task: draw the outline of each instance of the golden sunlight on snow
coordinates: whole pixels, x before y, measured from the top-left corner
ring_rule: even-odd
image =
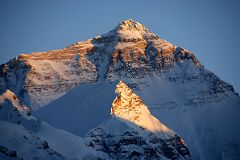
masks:
[[[35,60],[39,61],[46,60],[54,61],[65,60],[70,60],[77,54],[78,54],[82,57],[94,48],[94,46],[91,41],[92,40],[85,40],[87,41],[79,42],[78,42],[74,44],[69,46],[69,47],[57,50],[50,50],[46,52],[34,52],[30,54],[20,54],[19,57],[20,60]]]
[[[140,97],[135,94],[124,82],[120,81],[117,86],[116,89],[116,93],[120,94],[118,95],[120,96],[116,97],[112,104],[111,113],[113,115],[120,118],[131,122],[149,131],[154,132],[161,132],[170,134],[174,135],[175,133],[163,124],[156,118],[152,115],[151,114],[147,107],[143,102]]]

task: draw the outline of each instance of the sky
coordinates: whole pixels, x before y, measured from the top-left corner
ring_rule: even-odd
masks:
[[[100,35],[106,33],[113,28],[120,22],[127,19],[132,19],[139,22],[147,27],[151,31],[158,35],[162,38],[176,45],[192,51],[195,55],[205,67],[207,69],[213,72],[223,80],[233,85],[236,91],[240,93],[240,62],[240,53],[238,53],[240,42],[240,0],[136,0],[75,0],[43,0],[39,1],[29,0],[0,0],[0,64],[7,62],[21,53],[29,53],[39,51],[44,51],[63,48],[73,43],[91,38],[96,35]]]

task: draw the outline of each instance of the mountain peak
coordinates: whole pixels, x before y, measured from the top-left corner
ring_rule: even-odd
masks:
[[[121,81],[117,84],[116,91],[114,91],[120,95],[113,101],[111,110],[111,114],[117,117],[135,124],[141,128],[143,128],[150,132],[161,133],[163,137],[165,137],[171,135],[175,135],[175,134],[172,130],[168,128],[152,115],[151,114],[148,108],[143,102],[140,97],[133,92],[123,81]]]
[[[131,31],[135,31],[135,32],[137,31],[142,32],[147,31],[146,27],[138,22],[131,20],[133,19],[130,19],[120,22],[118,26],[117,27],[118,30],[124,31],[128,30]]]
[[[106,34],[108,36],[116,36],[123,39],[143,39],[144,35],[147,35],[145,34],[150,33],[146,27],[138,22],[134,21],[130,19],[123,21],[118,24],[113,30]]]

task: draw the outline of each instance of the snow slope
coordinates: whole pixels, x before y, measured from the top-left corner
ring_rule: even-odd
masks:
[[[190,153],[183,140],[173,131],[167,127],[163,124],[149,112],[148,107],[144,105],[140,97],[137,96],[127,85],[120,81],[116,88],[116,92],[120,95],[113,101],[111,111],[112,117],[108,119],[104,122],[93,129],[89,131],[85,138],[86,140],[86,144],[91,147],[98,151],[101,151],[105,153],[109,156],[109,159],[191,159]]]
[[[17,97],[14,93],[9,90],[6,91],[6,92],[1,95],[0,96],[0,108],[1,106],[0,115],[0,120],[2,120],[17,124],[20,124],[24,126],[25,128],[30,129],[35,132],[39,129],[40,125],[40,121],[39,121],[33,117],[32,117],[28,107],[24,106],[21,105]]]
[[[66,130],[75,134],[83,137],[89,130],[97,125],[102,122],[109,117],[110,110],[112,101],[115,96],[114,92],[115,88],[115,83],[106,83],[102,83],[90,84],[84,84],[72,90],[68,93],[62,97],[46,106],[40,109],[33,113],[33,115],[48,122],[50,124],[58,128]]]
[[[153,115],[175,131],[184,138],[190,149],[194,159],[217,159],[231,151],[233,155],[238,155],[239,151],[239,142],[237,131],[226,134],[219,134],[220,128],[216,125],[220,118],[214,119],[216,113],[223,114],[229,117],[226,121],[228,123],[238,122],[239,117],[230,115],[240,112],[223,112],[222,109],[232,106],[233,110],[238,110],[240,102],[238,97],[231,91],[223,93],[216,88],[209,89],[212,82],[205,79],[211,79],[212,75],[208,71],[202,70],[197,67],[190,62],[180,64],[160,77],[156,75],[150,78],[138,79],[133,79],[125,78],[126,83],[141,97]],[[82,85],[75,89],[56,101],[34,113],[36,116],[46,120],[51,124],[74,133],[81,136],[85,135],[89,129],[97,125],[109,117],[108,115],[110,108],[106,107],[99,108],[100,103],[109,106],[114,98],[114,87],[109,87],[108,82],[103,85],[100,84]],[[220,123],[222,128],[227,128],[227,130],[239,130],[239,125],[232,126],[225,123]],[[210,117],[214,123],[209,123],[207,117]],[[236,149],[230,149],[233,143]],[[232,141],[228,141],[228,137],[232,137]],[[59,113],[57,116],[50,113]],[[235,102],[231,105],[231,100]],[[229,146],[227,149],[223,146]],[[70,123],[74,125],[67,125]],[[93,103],[93,101],[99,103]],[[214,111],[208,112],[214,109]],[[91,118],[88,117],[97,117]]]
[[[0,96],[0,129],[1,133],[0,140],[0,159],[15,159],[19,158],[28,159],[68,159],[96,159],[99,154],[101,157],[101,153],[97,153],[92,149],[86,146],[85,145],[83,139],[77,136],[63,130],[52,127],[45,122],[41,122],[37,119],[31,116],[30,111],[26,112],[26,106],[21,105],[17,97],[12,92],[8,90],[4,94]]]
[[[184,142],[176,133],[169,129],[154,117],[150,113],[146,106],[143,104],[140,105],[141,114],[139,115],[142,123],[132,121],[131,117],[125,117],[122,120],[120,114],[116,114],[118,110],[120,112],[125,110],[122,105],[117,106],[116,99],[114,102],[111,110],[115,109],[114,117],[108,119],[101,125],[106,132],[104,133],[98,133],[99,127],[94,128],[87,135],[85,139],[83,139],[73,134],[51,126],[44,122],[41,122],[37,119],[31,116],[31,112],[23,112],[26,106],[21,105],[16,96],[9,90],[0,97],[0,126],[1,130],[0,145],[0,158],[12,159],[16,158],[31,159],[96,159],[100,158],[107,159],[117,159],[121,158],[126,159],[132,158],[157,159],[161,158],[164,159],[170,158],[179,159],[190,159],[190,154],[188,149],[185,145]],[[128,103],[127,95],[122,93],[128,93],[130,89],[121,81],[117,86],[117,90],[120,94],[119,98],[123,97]],[[111,147],[115,146],[114,152],[106,151],[99,141],[109,142],[109,138],[106,139],[103,137],[111,135],[113,137],[112,141],[115,141],[107,146]],[[125,106],[126,108],[138,107],[134,100],[131,105]],[[133,93],[133,95],[129,96],[129,100],[138,96]],[[146,125],[145,123],[147,119],[152,120]],[[126,153],[123,148],[128,148],[128,152]],[[134,148],[129,149],[130,146],[134,146]],[[95,144],[97,146],[92,146],[91,144]],[[120,145],[120,148],[115,148]],[[138,97],[140,101],[142,100]]]
[[[38,136],[47,141],[49,145],[50,146],[59,153],[61,154],[68,159],[79,159],[77,160],[86,159],[97,159],[97,158],[102,156],[102,153],[100,152],[98,153],[94,150],[86,146],[84,141],[82,138],[75,135],[66,131],[53,127],[44,122],[43,122],[39,131],[37,132]]]
[[[1,129],[0,144],[1,149],[0,158],[3,159],[7,158],[12,159],[16,158],[33,159],[52,159],[50,160],[56,159],[54,160],[60,159],[64,159],[64,157],[55,151],[50,148],[48,146],[46,141],[42,141],[37,135],[30,132],[23,127],[23,126],[0,120],[0,125]],[[2,151],[4,149],[9,150],[16,153],[14,156],[9,155],[9,156]]]
[[[153,115],[161,119],[161,121],[171,128],[184,138],[190,149],[192,155],[194,159],[238,159],[240,151],[240,142],[238,134],[240,129],[238,122],[239,121],[240,101],[239,97],[235,97],[227,98],[227,100],[217,99],[220,97],[210,97],[206,97],[204,101],[198,104],[197,100],[195,103],[188,104],[190,95],[188,91],[186,94],[186,87],[181,83],[164,81],[166,80],[156,78],[144,85],[140,86],[137,93],[139,94],[147,105],[152,107],[149,108]],[[191,89],[191,94],[194,94],[194,87],[188,84]],[[197,87],[203,88],[203,83]],[[208,104],[207,101],[214,101]]]
[[[177,135],[170,138],[162,139],[158,133],[153,133],[143,130],[136,125],[131,123],[131,122],[114,117],[111,117],[104,122],[93,129],[89,131],[85,138],[87,145],[98,151],[105,152],[107,159],[191,159],[191,157],[188,149],[185,145],[183,140]]]

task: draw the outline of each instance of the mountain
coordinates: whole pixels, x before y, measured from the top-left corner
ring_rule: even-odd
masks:
[[[83,139],[65,131],[50,126],[46,123],[41,121],[30,115],[32,114],[26,106],[21,104],[15,94],[8,90],[0,96],[0,126],[1,130],[0,145],[0,159],[7,159],[77,159],[135,159],[133,158],[156,159],[162,158],[167,159],[191,159],[190,153],[183,140],[174,132],[168,128],[155,118],[150,113],[146,106],[142,103],[140,98],[132,92],[130,88],[126,86],[122,81],[117,85],[117,90],[120,90],[120,97],[117,97],[113,104],[112,111],[115,110],[110,118],[90,131],[87,136]],[[131,117],[124,117],[121,118],[120,112],[126,112],[126,109],[135,109],[133,107],[138,107],[141,114],[139,114],[139,119]],[[144,123],[146,118],[151,120],[148,124]],[[134,110],[133,111],[133,116],[137,116]],[[130,90],[131,95],[128,94]]]
[[[0,96],[0,124],[1,128],[0,149],[1,147],[0,157],[4,159],[24,158],[33,159],[34,157],[38,158],[43,157],[46,159],[63,159],[63,156],[53,150],[49,147],[47,142],[42,140],[34,134],[27,131],[30,130],[35,132],[39,129],[40,123],[28,114],[30,113],[25,106],[21,106],[15,94],[8,90],[4,94]],[[29,152],[28,149],[31,149],[33,153],[29,155],[25,152]]]
[[[97,150],[105,153],[109,156],[108,159],[191,159],[190,153],[183,140],[174,132],[163,124],[156,118],[152,115],[148,109],[148,107],[144,105],[140,97],[135,94],[128,86],[121,81],[117,86],[116,91],[120,95],[113,101],[111,111],[112,117],[108,119],[104,122],[93,129],[86,135],[87,145]]]
[[[0,140],[0,159],[10,159],[8,160],[17,159],[37,159],[52,160],[75,159],[97,159],[97,153],[93,150],[85,145],[83,139],[65,131],[52,127],[46,123],[40,121],[31,115],[30,111],[25,105],[21,105],[17,97],[14,93],[8,90],[0,96],[0,129],[1,133]]]
[[[156,75],[161,77],[164,73],[177,67],[183,67],[187,65],[194,65],[186,68],[192,69],[197,68],[193,73],[184,73],[181,75],[177,73],[168,77],[171,82],[181,77],[178,76],[184,76],[184,81],[188,81],[192,79],[200,79],[203,75],[208,81],[207,91],[209,95],[210,101],[214,101],[215,95],[217,93],[236,94],[232,86],[222,81],[212,73],[205,70],[202,65],[191,52],[176,46],[160,38],[156,35],[152,33],[145,27],[137,22],[130,20],[120,22],[118,26],[108,33],[83,42],[78,42],[66,48],[58,50],[53,50],[46,52],[40,52],[29,54],[21,54],[17,57],[6,64],[1,65],[0,74],[0,79],[1,91],[8,89],[13,91],[19,97],[21,101],[30,106],[32,110],[36,110],[60,97],[79,84],[94,83],[101,80],[113,81],[121,79],[133,80],[137,79],[150,78]],[[186,69],[180,69],[184,72],[187,72]],[[189,99],[192,104],[194,99]],[[198,72],[203,72],[199,76]],[[224,97],[218,97],[221,99]]]
[[[107,33],[82,42],[78,42],[63,49],[29,54],[21,54],[0,67],[0,92],[4,93],[7,89],[13,91],[20,100],[20,102],[27,105],[33,111],[33,115],[46,121],[53,126],[66,130],[82,137],[87,134],[90,129],[109,118],[109,113],[114,95],[115,84],[122,80],[142,99],[154,117],[160,120],[170,128],[183,137],[190,150],[193,159],[233,159],[239,157],[240,140],[238,135],[240,128],[237,123],[239,120],[239,110],[240,102],[238,94],[234,90],[232,86],[222,80],[213,73],[207,70],[191,52],[168,42],[151,32],[146,27],[139,23],[132,20],[126,20],[117,25],[114,29]]]
[[[139,78],[149,76],[154,73],[159,74],[163,71],[170,68],[174,65],[174,61],[181,61],[181,59],[190,59],[199,66],[201,65],[195,57],[190,52],[184,51],[161,39],[149,31],[142,25],[131,20],[127,20],[118,25],[115,29],[106,34],[83,42],[79,42],[61,50],[54,50],[46,52],[41,52],[29,54],[20,54],[17,58],[13,59],[6,64],[1,65],[0,74],[0,85],[2,86],[2,90],[8,89],[14,91],[24,104],[30,105],[32,110],[36,110],[61,96],[77,85],[84,83],[94,83],[101,79],[105,79],[111,81],[126,77],[131,78]],[[175,50],[177,53],[172,54]]]

